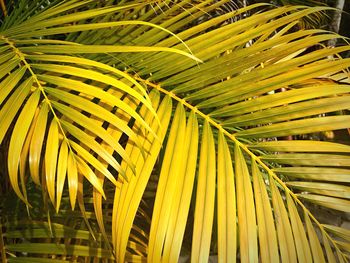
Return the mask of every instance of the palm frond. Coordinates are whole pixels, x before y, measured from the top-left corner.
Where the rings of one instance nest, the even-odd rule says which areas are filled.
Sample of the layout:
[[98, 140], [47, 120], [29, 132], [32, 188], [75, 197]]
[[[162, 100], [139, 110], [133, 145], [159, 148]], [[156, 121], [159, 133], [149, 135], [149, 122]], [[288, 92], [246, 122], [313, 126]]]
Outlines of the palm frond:
[[[155, 112], [144, 88], [133, 79], [121, 71], [102, 63], [70, 55], [76, 53], [127, 52], [151, 51], [156, 52], [164, 51], [179, 52], [194, 57], [184, 52], [173, 49], [157, 47], [123, 46], [89, 46], [47, 38], [56, 34], [67, 34], [73, 31], [84, 31], [113, 26], [113, 24], [93, 24], [59, 27], [61, 24], [73, 23], [129, 8], [138, 4], [105, 8], [105, 7], [89, 10], [82, 9], [79, 14], [74, 11], [85, 6], [89, 1], [79, 2], [73, 1], [59, 4], [7, 29], [1, 32], [1, 44], [2, 80], [0, 85], [4, 87], [0, 95], [1, 107], [1, 133], [0, 141], [3, 141], [11, 126], [13, 119], [18, 115], [13, 131], [8, 135], [10, 140], [8, 169], [13, 188], [23, 201], [28, 202], [20, 189], [17, 172], [19, 163], [26, 163], [26, 159], [21, 159], [21, 151], [26, 140], [29, 144], [28, 153], [22, 156], [29, 159], [30, 169], [34, 182], [41, 183], [40, 177], [47, 178], [41, 182], [46, 184], [51, 202], [58, 208], [68, 166], [67, 165], [69, 158], [69, 167], [81, 173], [88, 172], [84, 176], [104, 195], [102, 185], [87, 164], [94, 166], [116, 186], [118, 182], [107, 168], [109, 164], [122, 176], [126, 175], [113, 155], [114, 151], [133, 168], [134, 164], [121, 145], [112, 138], [100, 124], [96, 125], [91, 118], [96, 118], [111, 124], [129, 137], [139, 146], [141, 145], [133, 129], [128, 126], [128, 122], [111, 113], [106, 107], [115, 107], [123, 111], [149, 131], [154, 132], [136, 110], [132, 108], [121, 99], [124, 96], [129, 96], [143, 104], [155, 115]], [[96, 142], [96, 138], [100, 138], [115, 150], [109, 153]], [[40, 166], [45, 165], [45, 175], [40, 175]], [[102, 154], [102, 160], [94, 157], [94, 153]], [[117, 26], [129, 24], [127, 22], [118, 22]], [[72, 207], [76, 195], [74, 190], [72, 200]], [[43, 39], [36, 39], [37, 36], [47, 36]], [[59, 181], [56, 188], [56, 171]], [[83, 142], [85, 149], [79, 144]], [[41, 158], [44, 152], [45, 158]]]
[[[350, 60], [340, 55], [350, 49], [349, 45], [327, 48], [323, 43], [333, 38], [342, 38], [332, 33], [317, 29], [294, 29], [302, 19], [327, 9], [323, 7], [288, 6], [275, 9], [265, 5], [251, 5], [233, 12], [210, 18], [208, 13], [228, 1], [182, 2], [164, 1], [150, 5], [127, 1], [121, 5], [102, 7], [86, 2], [68, 1], [43, 11], [23, 22], [10, 24], [3, 28], [0, 50], [1, 71], [0, 88], [0, 141], [9, 138], [9, 176], [15, 192], [27, 203], [26, 180], [41, 184], [55, 208], [79, 205], [80, 212], [67, 211], [67, 219], [77, 214], [85, 228], [77, 234], [86, 237], [99, 230], [95, 240], [102, 242], [92, 247], [91, 254], [85, 252], [89, 245], [72, 247], [61, 241], [55, 250], [47, 244], [34, 245], [35, 240], [26, 247], [18, 240], [5, 248], [11, 253], [23, 256], [26, 249], [49, 260], [58, 250], [64, 261], [66, 256], [96, 257], [119, 262], [177, 262], [184, 247], [191, 251], [191, 262], [207, 262], [210, 254], [217, 254], [220, 262], [250, 261], [255, 262], [346, 262], [350, 251], [348, 232], [325, 223], [310, 209], [311, 205], [348, 212], [349, 202], [349, 146], [340, 143], [302, 140], [300, 135], [349, 128], [348, 112], [350, 101], [348, 84]], [[28, 163], [32, 180], [26, 176], [24, 165]], [[35, 228], [32, 232], [42, 237], [43, 230]], [[6, 229], [15, 239], [19, 233]], [[130, 22], [135, 17], [143, 22]], [[70, 189], [65, 192], [65, 179]], [[93, 185], [90, 189], [83, 177]], [[287, 141], [284, 136], [295, 136]], [[59, 238], [72, 238], [63, 234]]]
[[[347, 128], [349, 123], [346, 115], [320, 116], [349, 108], [348, 86], [321, 79], [326, 71], [330, 75], [346, 70], [350, 65], [347, 59], [332, 59], [331, 57], [348, 50], [348, 46], [333, 49], [321, 48], [299, 56], [303, 52], [316, 44], [336, 36], [332, 33], [316, 30], [305, 30], [289, 33], [288, 30], [267, 39], [264, 34], [287, 28], [300, 18], [318, 10], [299, 7], [287, 7], [265, 12], [262, 22], [260, 13], [235, 23], [215, 28], [214, 24], [202, 25], [180, 32], [179, 36], [186, 40], [191, 50], [206, 63], [198, 67], [195, 63], [184, 62], [172, 55], [166, 56], [162, 54], [150, 57], [146, 54], [139, 54], [129, 58], [128, 64], [139, 69], [137, 79], [169, 96], [202, 119], [204, 137], [209, 126], [228, 139], [235, 158], [229, 169], [233, 169], [237, 196], [231, 194], [230, 199], [237, 199], [238, 239], [241, 259], [256, 261], [259, 254], [267, 262], [271, 262], [271, 258], [284, 261], [308, 261], [319, 258], [322, 262], [323, 256], [318, 254], [320, 241], [315, 239], [315, 231], [321, 231], [326, 241], [334, 247], [339, 260], [345, 260], [345, 254], [326, 230], [317, 220], [301, 200], [308, 200], [327, 207], [336, 208], [336, 203], [344, 210], [348, 201], [326, 197], [327, 193], [317, 190], [321, 197], [306, 193], [312, 190], [306, 179], [301, 182], [303, 194], [296, 194], [298, 188], [286, 182], [287, 177], [279, 177], [278, 169], [299, 169], [318, 169], [319, 176], [337, 164], [342, 167], [344, 177], [350, 172], [342, 166], [347, 162], [347, 157], [341, 154], [347, 146], [335, 144], [320, 143], [323, 147], [332, 146], [332, 152], [326, 155], [307, 153], [309, 160], [291, 153], [291, 158], [298, 158], [300, 163], [296, 160], [290, 161], [273, 149], [278, 154], [253, 150], [249, 149], [261, 144], [269, 145], [260, 138], [270, 138]], [[164, 206], [161, 212], [157, 206], [164, 202], [164, 191], [161, 187], [157, 193], [161, 198], [155, 200], [155, 213], [151, 225], [158, 228], [155, 235], [164, 241], [150, 241], [151, 255], [149, 261], [162, 258], [162, 243], [167, 241], [167, 235], [173, 236], [172, 219], [166, 219], [171, 205]], [[192, 261], [207, 261], [210, 251], [211, 227], [206, 228], [203, 219], [210, 221], [210, 216], [194, 213], [194, 222], [193, 245], [200, 248], [192, 247]], [[207, 197], [210, 191], [201, 186], [201, 178], [210, 178], [202, 175], [199, 160], [197, 180], [196, 208], [204, 214], [206, 210], [199, 204], [204, 201], [206, 209], [210, 209], [212, 202]], [[268, 250], [264, 237], [264, 225], [267, 220], [276, 224], [276, 236], [268, 237]], [[169, 151], [165, 151], [162, 170], [177, 162]], [[320, 151], [306, 141], [290, 141], [297, 146], [303, 144], [303, 151], [309, 152]], [[197, 239], [196, 222], [201, 222], [201, 231], [209, 236]], [[265, 198], [253, 193], [253, 188], [258, 189], [259, 185], [265, 189]], [[219, 258], [226, 258], [225, 243], [220, 242]], [[340, 161], [328, 165], [322, 162], [322, 158], [326, 159], [330, 157]], [[167, 39], [157, 44], [172, 47], [176, 43]], [[145, 66], [161, 59], [160, 64], [152, 68]], [[205, 140], [201, 144], [201, 152], [208, 151]], [[212, 147], [208, 155], [214, 156], [218, 153]], [[219, 24], [228, 18], [223, 16], [215, 21]], [[207, 158], [206, 174], [210, 171], [210, 162]], [[256, 177], [263, 177], [263, 184], [258, 184]], [[302, 221], [312, 220], [305, 229]], [[167, 199], [180, 198], [175, 193]], [[278, 88], [287, 88], [286, 92], [278, 92]], [[262, 206], [267, 209], [266, 214], [261, 213]], [[181, 134], [184, 128], [178, 128], [176, 133]], [[167, 224], [170, 233], [163, 233]], [[259, 236], [255, 233], [254, 224], [259, 230]], [[172, 171], [163, 175], [170, 178]], [[333, 257], [328, 254], [324, 256], [329, 260]], [[228, 204], [224, 201], [218, 207]], [[231, 224], [235, 224], [236, 220], [232, 218]], [[158, 182], [162, 182], [162, 172]], [[299, 215], [299, 207], [304, 213]], [[176, 113], [173, 122], [177, 123]], [[270, 144], [280, 145], [278, 141]], [[182, 147], [176, 144], [170, 147]], [[345, 186], [339, 186], [343, 191]], [[313, 237], [313, 244], [309, 243]], [[165, 252], [163, 257], [168, 258]]]

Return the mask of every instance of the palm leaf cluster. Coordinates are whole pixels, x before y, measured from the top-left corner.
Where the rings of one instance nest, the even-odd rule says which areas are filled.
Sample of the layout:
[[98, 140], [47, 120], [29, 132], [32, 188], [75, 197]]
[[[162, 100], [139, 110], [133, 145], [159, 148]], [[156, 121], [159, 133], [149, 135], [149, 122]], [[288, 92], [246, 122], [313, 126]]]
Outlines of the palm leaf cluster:
[[344, 144], [299, 139], [301, 134], [312, 134], [349, 128], [350, 118], [347, 111], [350, 107], [349, 58], [341, 58], [342, 53], [350, 50], [348, 44], [328, 49], [323, 43], [340, 36], [318, 29], [301, 29], [302, 19], [327, 9], [323, 7], [288, 6], [277, 8], [262, 4], [252, 5], [213, 18], [210, 14], [229, 1], [167, 1], [121, 2], [78, 1], [70, 0], [38, 5], [21, 3], [5, 20], [0, 30], [0, 137], [6, 156], [3, 181], [8, 182], [21, 201], [14, 201], [9, 191], [2, 204], [1, 253], [3, 262], [67, 262], [84, 260], [88, 262], [178, 262], [180, 255], [190, 255], [190, 262], [207, 262], [210, 255], [217, 255], [220, 262], [347, 262], [349, 257], [350, 231], [321, 221], [310, 209], [314, 205], [349, 213], [350, 146]]

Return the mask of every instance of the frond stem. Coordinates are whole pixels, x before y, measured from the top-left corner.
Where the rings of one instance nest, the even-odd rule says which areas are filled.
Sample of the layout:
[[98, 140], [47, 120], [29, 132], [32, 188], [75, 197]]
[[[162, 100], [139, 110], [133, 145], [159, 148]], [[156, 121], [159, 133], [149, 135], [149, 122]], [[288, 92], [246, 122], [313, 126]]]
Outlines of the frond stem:
[[8, 13], [7, 15], [7, 10], [6, 5], [4, 0], [0, 0], [0, 4], [4, 17], [7, 17]]
[[167, 90], [163, 88], [158, 84], [153, 83], [140, 77], [136, 75], [134, 77], [135, 79], [144, 83], [152, 88], [154, 88], [163, 93], [169, 96], [173, 99], [179, 102], [189, 109], [209, 122], [213, 126], [224, 134], [240, 147], [255, 161], [277, 182], [280, 184], [286, 193], [293, 197], [293, 198], [302, 208], [320, 229], [326, 236], [331, 242], [337, 251], [342, 254], [344, 259], [344, 253], [340, 250], [335, 242], [326, 231], [323, 226], [313, 215], [299, 199], [293, 191], [289, 189], [287, 185], [263, 162], [260, 157], [256, 155], [244, 144], [237, 139], [234, 134], [232, 134], [222, 127], [222, 126], [207, 115], [199, 110], [198, 108], [192, 105], [172, 92]]
[[2, 262], [5, 263], [7, 262], [6, 255], [4, 240], [3, 239], [2, 225], [0, 222], [0, 244], [1, 252], [0, 250]]

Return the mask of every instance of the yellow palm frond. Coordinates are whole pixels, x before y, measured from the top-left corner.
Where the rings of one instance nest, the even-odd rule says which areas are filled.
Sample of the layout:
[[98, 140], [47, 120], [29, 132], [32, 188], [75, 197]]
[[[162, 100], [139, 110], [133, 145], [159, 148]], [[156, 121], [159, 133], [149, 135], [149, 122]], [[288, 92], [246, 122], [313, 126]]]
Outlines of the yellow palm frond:
[[[349, 44], [328, 49], [323, 43], [341, 36], [318, 29], [305, 29], [298, 26], [302, 19], [326, 11], [326, 7], [287, 6], [276, 8], [263, 4], [251, 5], [229, 13], [212, 17], [213, 11], [227, 1], [208, 1], [154, 1], [139, 3], [131, 1], [103, 6], [91, 1], [65, 1], [16, 23], [10, 15], [0, 32], [0, 140], [9, 143], [6, 147], [9, 179], [14, 191], [28, 205], [39, 205], [31, 202], [32, 186], [39, 184], [44, 193], [44, 206], [53, 216], [43, 217], [48, 223], [39, 227], [31, 222], [27, 245], [20, 241], [18, 229], [29, 222], [14, 225], [7, 217], [2, 240], [12, 240], [14, 244], [6, 245], [9, 261], [23, 263], [27, 251], [31, 260], [38, 254], [39, 262], [60, 262], [80, 258], [121, 262], [178, 262], [182, 254], [190, 256], [192, 262], [208, 262], [210, 255], [217, 255], [219, 262], [346, 262], [350, 252], [348, 231], [323, 221], [311, 208], [313, 203], [322, 208], [349, 212], [349, 145], [310, 139], [319, 133], [349, 128], [350, 89], [348, 84], [350, 60], [340, 56], [350, 50]], [[96, 239], [96, 243], [71, 244], [71, 235], [60, 230], [68, 228], [81, 240]], [[49, 232], [57, 232], [58, 245], [41, 242], [35, 238], [47, 238], [52, 242]], [[79, 222], [71, 227], [69, 218], [79, 218]], [[68, 211], [78, 203], [79, 211]], [[55, 208], [50, 210], [48, 198]], [[81, 231], [75, 227], [83, 225]]]

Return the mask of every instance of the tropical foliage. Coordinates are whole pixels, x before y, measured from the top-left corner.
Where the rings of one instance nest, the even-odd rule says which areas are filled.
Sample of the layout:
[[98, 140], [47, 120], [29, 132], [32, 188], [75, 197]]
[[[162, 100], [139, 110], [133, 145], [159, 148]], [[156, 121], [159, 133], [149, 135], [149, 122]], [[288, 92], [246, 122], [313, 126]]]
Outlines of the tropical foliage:
[[250, 5], [222, 15], [217, 12], [227, 1], [92, 1], [88, 0], [50, 1], [21, 1], [9, 11], [0, 28], [0, 73], [1, 211], [0, 243], [2, 262], [178, 262], [180, 255], [190, 255], [190, 262], [207, 262], [209, 255], [218, 255], [218, 262], [345, 262], [349, 260], [350, 231], [320, 220], [314, 212], [316, 208], [350, 212], [350, 145], [314, 140], [304, 134], [316, 135], [350, 127], [349, 58], [341, 58], [342, 53], [350, 50], [348, 44], [329, 49], [324, 43], [340, 36], [323, 30], [303, 28], [303, 18], [326, 11], [326, 7], [285, 6], [277, 8], [264, 4]]

